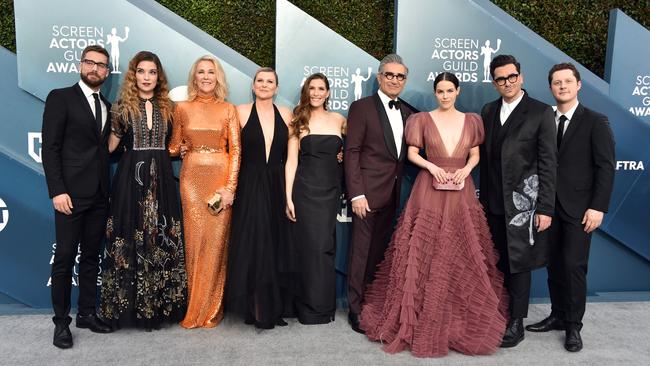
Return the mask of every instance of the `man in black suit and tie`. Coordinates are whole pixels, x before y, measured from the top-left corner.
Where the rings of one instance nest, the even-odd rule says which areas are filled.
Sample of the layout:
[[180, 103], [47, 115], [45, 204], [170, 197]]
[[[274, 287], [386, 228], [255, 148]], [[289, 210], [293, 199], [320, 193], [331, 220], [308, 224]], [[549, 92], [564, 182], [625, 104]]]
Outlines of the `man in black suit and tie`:
[[480, 200], [484, 207], [494, 243], [500, 254], [499, 268], [504, 274], [505, 285], [510, 297], [509, 309], [510, 318], [500, 347], [514, 347], [524, 339], [523, 318], [527, 317], [532, 269], [546, 266], [548, 256], [545, 230], [550, 226], [554, 211], [556, 164], [555, 127], [552, 107], [530, 97], [522, 88], [523, 80], [520, 65], [512, 55], [500, 55], [491, 60], [490, 70], [494, 86], [502, 97], [485, 105], [481, 113], [485, 128], [485, 141], [480, 147]]
[[584, 107], [578, 100], [578, 92], [581, 87], [580, 73], [572, 63], [562, 63], [553, 66], [549, 72], [548, 79], [551, 91], [557, 103], [555, 118], [557, 129], [558, 161], [555, 212], [550, 230], [550, 259], [547, 269], [552, 308], [550, 316], [539, 322], [526, 327], [528, 331], [543, 332], [554, 330], [565, 330], [565, 349], [571, 352], [579, 352], [583, 346], [580, 334], [586, 301], [586, 279], [591, 233], [601, 225], [604, 215], [607, 211], [613, 187], [615, 154], [613, 136], [606, 116]]
[[79, 264], [79, 294], [76, 324], [77, 328], [89, 328], [92, 332], [106, 333], [112, 330], [96, 317], [96, 288], [99, 265], [100, 246], [105, 228], [107, 215], [109, 182], [107, 141], [110, 104], [100, 93], [100, 87], [109, 75], [108, 65], [109, 53], [102, 47], [94, 45], [85, 48], [82, 53], [80, 65], [81, 81], [70, 87], [52, 90], [46, 99], [42, 130], [42, 160], [49, 192], [55, 211], [56, 247], [52, 266], [51, 289], [55, 328], [53, 344], [60, 348], [71, 348], [73, 343], [69, 325], [71, 319], [69, 315], [73, 268], [79, 245], [82, 249]]

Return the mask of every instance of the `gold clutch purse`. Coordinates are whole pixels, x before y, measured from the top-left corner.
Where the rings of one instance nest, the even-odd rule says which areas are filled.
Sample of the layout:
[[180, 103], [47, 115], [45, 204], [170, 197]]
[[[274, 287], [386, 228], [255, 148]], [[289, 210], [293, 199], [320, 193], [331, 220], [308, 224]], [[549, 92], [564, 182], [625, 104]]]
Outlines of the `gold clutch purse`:
[[208, 201], [207, 203], [208, 207], [208, 211], [213, 215], [218, 215], [223, 209], [224, 208], [222, 204], [222, 198], [220, 193], [215, 193]]

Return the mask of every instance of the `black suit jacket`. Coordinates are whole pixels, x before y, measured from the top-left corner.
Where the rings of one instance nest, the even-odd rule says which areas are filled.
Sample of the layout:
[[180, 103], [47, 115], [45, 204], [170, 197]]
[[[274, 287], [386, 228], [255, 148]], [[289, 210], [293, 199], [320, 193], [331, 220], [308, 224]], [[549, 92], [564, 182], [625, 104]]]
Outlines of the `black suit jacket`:
[[[70, 87], [52, 90], [47, 97], [43, 116], [42, 135], [42, 160], [50, 197], [65, 193], [69, 194], [73, 198], [86, 198], [94, 196], [99, 190], [106, 196], [108, 195], [109, 183], [107, 136], [111, 119], [109, 115], [102, 131], [98, 131], [95, 119], [87, 100], [78, 84]], [[111, 105], [102, 95], [102, 100], [110, 112]]]
[[553, 216], [554, 212], [557, 163], [557, 154], [554, 112], [550, 106], [530, 97], [526, 92], [521, 101], [512, 112], [502, 129], [501, 165], [501, 177], [502, 187], [490, 187], [489, 174], [494, 168], [492, 160], [493, 122], [498, 119], [502, 102], [501, 98], [487, 104], [483, 108], [481, 114], [485, 128], [485, 141], [480, 147], [480, 201], [490, 213], [488, 196], [491, 190], [501, 189], [503, 195], [510, 267], [513, 274], [544, 266], [548, 259], [545, 240], [539, 240], [535, 227], [530, 223], [535, 213]]
[[[399, 193], [407, 149], [403, 139], [400, 148], [402, 153], [398, 156], [393, 133], [388, 117], [379, 95], [376, 93], [352, 103], [349, 110], [348, 116], [346, 142], [344, 157], [344, 163], [346, 186], [349, 199], [361, 195], [365, 195], [371, 209], [385, 207], [392, 196], [396, 201], [397, 207], [399, 207], [399, 194], [393, 195], [396, 189]], [[401, 100], [401, 111], [403, 124], [415, 109]]]
[[603, 212], [607, 212], [612, 191], [615, 171], [615, 152], [613, 135], [606, 116], [586, 108], [579, 104], [575, 111], [563, 137], [558, 156], [557, 185], [557, 198], [565, 212], [576, 219], [582, 219], [586, 210], [590, 208]]

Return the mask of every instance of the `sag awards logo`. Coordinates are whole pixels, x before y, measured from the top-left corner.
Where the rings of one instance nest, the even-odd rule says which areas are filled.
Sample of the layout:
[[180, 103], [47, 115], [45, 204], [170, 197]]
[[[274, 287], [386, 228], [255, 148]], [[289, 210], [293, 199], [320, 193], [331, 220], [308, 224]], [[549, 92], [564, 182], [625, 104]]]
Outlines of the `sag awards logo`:
[[372, 72], [372, 68], [368, 66], [365, 75], [362, 74], [362, 70], [359, 66], [352, 73], [350, 67], [340, 66], [307, 66], [303, 67], [303, 78], [300, 85], [302, 86], [307, 77], [314, 73], [320, 72], [327, 77], [330, 85], [330, 93], [328, 109], [332, 111], [347, 111], [352, 102], [362, 98], [364, 85], [371, 78]]
[[629, 110], [631, 113], [638, 117], [645, 117], [650, 116], [650, 75], [637, 75], [635, 85], [632, 92], [632, 96], [640, 99], [640, 105], [630, 107]]
[[[79, 264], [81, 253], [81, 249], [79, 244], [78, 249], [73, 269], [72, 278], [72, 285], [76, 287], [79, 286]], [[99, 260], [99, 271], [96, 284], [101, 287], [102, 283], [101, 274], [102, 272], [102, 267], [101, 263], [103, 258], [100, 253]], [[55, 254], [57, 243], [53, 243], [51, 251], [51, 258], [48, 264], [52, 265], [54, 261]], [[52, 285], [52, 280], [51, 275], [48, 279], [46, 286], [49, 287]]]
[[109, 52], [111, 56], [110, 62], [112, 66], [111, 74], [120, 74], [119, 66], [120, 50], [120, 44], [125, 42], [128, 38], [129, 34], [129, 26], [124, 26], [122, 36], [121, 36], [116, 27], [111, 28], [110, 34], [103, 27], [72, 25], [53, 25], [52, 27], [49, 48], [61, 51], [60, 56], [49, 62], [47, 68], [46, 72], [51, 73], [79, 73], [78, 65], [81, 60], [81, 54], [84, 48], [90, 45], [99, 45], [106, 48]]
[[35, 162], [42, 163], [42, 132], [28, 132], [28, 154]]
[[427, 77], [427, 81], [433, 81], [438, 74], [442, 72], [450, 72], [455, 74], [461, 82], [491, 82], [489, 67], [491, 61], [494, 55], [500, 50], [501, 44], [501, 38], [496, 38], [496, 45], [493, 45], [489, 39], [484, 41], [478, 39], [466, 38], [442, 38], [438, 37], [433, 40], [433, 48], [430, 59], [436, 61], [433, 66], [436, 71], [430, 71]]
[[343, 199], [344, 195], [342, 195], [341, 198], [341, 203], [340, 210], [337, 214], [337, 221], [341, 223], [345, 223], [352, 222], [352, 217], [348, 215], [348, 200], [344, 198]]
[[9, 220], [9, 211], [7, 206], [4, 201], [0, 198], [0, 232], [2, 232], [7, 225]]

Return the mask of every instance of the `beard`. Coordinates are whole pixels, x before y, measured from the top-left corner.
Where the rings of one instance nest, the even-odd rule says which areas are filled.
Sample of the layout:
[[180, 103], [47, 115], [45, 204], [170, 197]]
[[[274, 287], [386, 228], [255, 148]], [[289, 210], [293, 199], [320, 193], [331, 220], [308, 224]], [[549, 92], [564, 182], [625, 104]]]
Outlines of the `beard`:
[[84, 83], [90, 87], [97, 87], [101, 86], [106, 79], [106, 78], [101, 79], [98, 74], [94, 73], [93, 74], [99, 79], [93, 80], [89, 79], [88, 75], [92, 73], [86, 73], [88, 74], [81, 73], [81, 79]]

